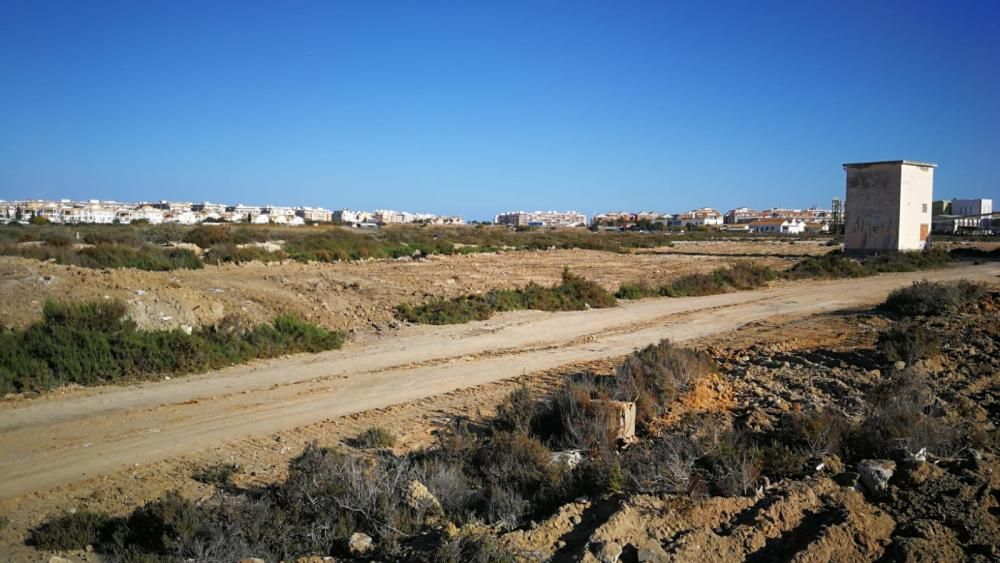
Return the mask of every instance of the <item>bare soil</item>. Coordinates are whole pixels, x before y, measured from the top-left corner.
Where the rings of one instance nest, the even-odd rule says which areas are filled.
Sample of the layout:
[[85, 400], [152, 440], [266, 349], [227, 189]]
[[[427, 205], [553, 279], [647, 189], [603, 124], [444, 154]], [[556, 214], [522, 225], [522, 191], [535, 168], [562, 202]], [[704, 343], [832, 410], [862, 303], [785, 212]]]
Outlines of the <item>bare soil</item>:
[[144, 328], [168, 328], [211, 324], [232, 313], [252, 323], [267, 322], [280, 313], [291, 312], [325, 327], [365, 334], [392, 330], [395, 307], [402, 303], [420, 303], [432, 297], [450, 297], [493, 289], [520, 287], [532, 282], [549, 285], [559, 282], [562, 270], [566, 267], [614, 292], [622, 282], [639, 279], [664, 280], [694, 272], [706, 272], [735, 261], [752, 260], [777, 268], [789, 267], [797, 256], [825, 253], [831, 249], [818, 242], [763, 241], [754, 243], [680, 243], [672, 248], [641, 250], [631, 254], [579, 250], [523, 251], [392, 260], [307, 264], [290, 261], [284, 262], [210, 265], [201, 270], [177, 270], [170, 272], [150, 272], [135, 270], [95, 270], [0, 255], [0, 301], [19, 305], [0, 309], [0, 325], [18, 328], [38, 319], [45, 299], [71, 300], [116, 299], [126, 302], [134, 319]]

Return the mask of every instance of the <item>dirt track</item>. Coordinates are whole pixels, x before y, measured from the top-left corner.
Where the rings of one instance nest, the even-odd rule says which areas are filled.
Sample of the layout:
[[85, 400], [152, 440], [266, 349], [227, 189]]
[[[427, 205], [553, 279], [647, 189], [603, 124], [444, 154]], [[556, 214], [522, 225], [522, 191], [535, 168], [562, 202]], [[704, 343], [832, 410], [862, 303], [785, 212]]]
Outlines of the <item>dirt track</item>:
[[892, 289], [919, 279], [997, 279], [1000, 265], [984, 265], [856, 280], [799, 283], [769, 290], [687, 299], [652, 299], [603, 310], [553, 314], [532, 312], [501, 315], [490, 321], [444, 328], [408, 327], [398, 337], [318, 355], [297, 356], [168, 381], [129, 387], [80, 391], [0, 405], [0, 472], [6, 477], [0, 485], [0, 498], [7, 498], [85, 479], [139, 463], [148, 463], [259, 434], [271, 433], [355, 412], [382, 407], [576, 362], [619, 355], [666, 337], [681, 341], [737, 329], [752, 321], [774, 316], [796, 317], [879, 302]]

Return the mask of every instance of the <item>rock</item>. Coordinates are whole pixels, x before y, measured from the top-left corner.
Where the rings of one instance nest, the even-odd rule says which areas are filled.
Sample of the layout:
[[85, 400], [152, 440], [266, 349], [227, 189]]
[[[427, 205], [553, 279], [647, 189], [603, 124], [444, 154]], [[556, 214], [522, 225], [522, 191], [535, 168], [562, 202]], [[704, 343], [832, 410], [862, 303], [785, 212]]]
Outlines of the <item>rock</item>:
[[888, 460], [861, 460], [856, 467], [861, 484], [870, 492], [875, 495], [880, 495], [885, 492], [892, 477], [896, 466], [895, 462]]
[[570, 517], [570, 520], [571, 524], [575, 525], [579, 525], [582, 521], [582, 519], [580, 515], [575, 515], [575, 514]]
[[597, 554], [597, 558], [603, 563], [617, 563], [622, 553], [623, 549], [621, 545], [616, 542], [607, 542], [602, 547]]
[[240, 561], [240, 563], [267, 563], [265, 559], [259, 558], [253, 557], [255, 558], [245, 558]]
[[616, 439], [624, 441], [630, 441], [635, 438], [636, 418], [636, 404], [633, 402], [619, 401], [608, 401], [612, 408], [616, 410], [618, 414], [618, 427]]
[[660, 544], [661, 543], [651, 539], [640, 545], [637, 551], [637, 561], [640, 563], [656, 563], [668, 561], [669, 556]]
[[898, 361], [894, 363], [893, 367], [895, 371], [903, 371], [906, 367], [906, 363], [902, 361]]
[[559, 463], [564, 463], [568, 469], [573, 469], [583, 461], [583, 453], [579, 450], [566, 450], [568, 451], [553, 452], [550, 457], [550, 463], [554, 464]]
[[427, 488], [424, 484], [416, 480], [411, 480], [407, 486], [405, 501], [407, 505], [415, 510], [420, 510], [433, 512], [437, 512], [441, 511], [441, 506], [439, 501]]
[[73, 563], [73, 561], [72, 560], [57, 556], [53, 556], [49, 558], [48, 562], [51, 563]]
[[365, 533], [355, 532], [350, 537], [348, 543], [348, 548], [351, 554], [355, 556], [362, 556], [367, 554], [374, 550], [374, 546], [373, 539]]

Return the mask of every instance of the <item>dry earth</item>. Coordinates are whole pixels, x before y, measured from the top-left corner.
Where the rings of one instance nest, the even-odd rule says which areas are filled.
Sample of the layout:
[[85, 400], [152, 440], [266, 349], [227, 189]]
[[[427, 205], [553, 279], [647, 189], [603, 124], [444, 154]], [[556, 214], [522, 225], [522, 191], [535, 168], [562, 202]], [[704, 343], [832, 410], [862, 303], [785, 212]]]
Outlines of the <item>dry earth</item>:
[[432, 296], [453, 296], [503, 287], [520, 287], [530, 282], [556, 284], [565, 266], [614, 292], [622, 281], [667, 279], [693, 272], [705, 272], [738, 260], [752, 260], [778, 268], [788, 267], [797, 256], [825, 253], [831, 249], [818, 242], [761, 241], [754, 243], [679, 243], [673, 248], [643, 250], [633, 254], [580, 250], [523, 251], [457, 256], [433, 256], [420, 260], [404, 259], [325, 264], [305, 264], [296, 262], [208, 265], [202, 270], [178, 270], [171, 272], [149, 272], [134, 270], [95, 270], [0, 255], [0, 301], [21, 305], [0, 309], [0, 325], [23, 326], [38, 319], [45, 299], [73, 300], [118, 299], [127, 303], [133, 317], [142, 327], [156, 328], [215, 323], [227, 314], [238, 314], [253, 322], [267, 322], [279, 313], [290, 312], [327, 327], [363, 333], [380, 332], [396, 325], [393, 321], [394, 307], [401, 303], [421, 302]]

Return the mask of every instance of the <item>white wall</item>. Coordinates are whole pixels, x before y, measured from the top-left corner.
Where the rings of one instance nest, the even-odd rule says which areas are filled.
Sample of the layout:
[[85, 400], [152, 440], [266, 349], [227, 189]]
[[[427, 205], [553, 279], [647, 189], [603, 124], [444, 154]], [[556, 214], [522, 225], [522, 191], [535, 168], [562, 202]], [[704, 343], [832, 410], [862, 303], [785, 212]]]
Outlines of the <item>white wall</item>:
[[926, 247], [932, 221], [933, 181], [934, 168], [929, 167], [910, 165], [902, 165], [901, 171], [900, 219], [899, 226], [899, 250], [921, 250]]

